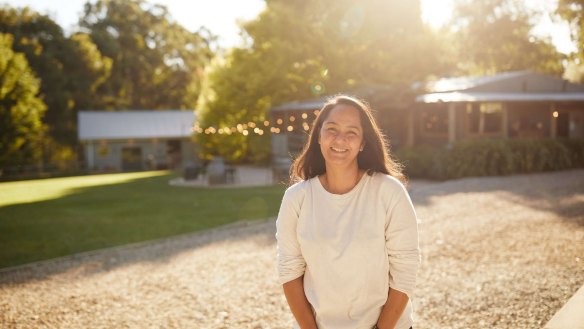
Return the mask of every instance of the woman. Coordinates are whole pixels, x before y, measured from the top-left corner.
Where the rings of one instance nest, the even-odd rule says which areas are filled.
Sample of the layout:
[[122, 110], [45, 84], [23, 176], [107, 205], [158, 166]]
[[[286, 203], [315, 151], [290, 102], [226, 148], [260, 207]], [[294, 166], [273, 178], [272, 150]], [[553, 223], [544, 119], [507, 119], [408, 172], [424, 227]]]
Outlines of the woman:
[[288, 188], [283, 198], [277, 220], [278, 260], [279, 279], [291, 310], [297, 322], [296, 328], [345, 329], [395, 328], [402, 329], [412, 327], [412, 299], [419, 259], [417, 224], [414, 208], [402, 182], [401, 168], [389, 157], [384, 139], [372, 116], [371, 111], [363, 101], [347, 96], [338, 96], [327, 102], [318, 114], [305, 147], [291, 168], [292, 179], [299, 182]]

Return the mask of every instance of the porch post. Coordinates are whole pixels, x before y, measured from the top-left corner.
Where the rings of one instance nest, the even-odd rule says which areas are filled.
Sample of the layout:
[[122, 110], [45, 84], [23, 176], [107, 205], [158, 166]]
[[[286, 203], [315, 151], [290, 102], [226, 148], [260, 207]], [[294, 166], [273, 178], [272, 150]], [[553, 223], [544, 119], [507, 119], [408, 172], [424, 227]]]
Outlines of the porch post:
[[456, 141], [456, 120], [455, 103], [449, 103], [448, 106], [448, 141], [450, 144]]
[[88, 140], [86, 143], [86, 157], [87, 161], [86, 166], [88, 170], [94, 170], [94, 161], [95, 153], [94, 144], [92, 140]]
[[509, 133], [508, 129], [509, 127], [508, 121], [509, 123], [508, 116], [508, 106], [506, 103], [502, 103], [502, 133], [503, 131], [502, 137], [506, 139], [507, 138], [509, 137]]
[[415, 142], [415, 138], [414, 131], [415, 127], [414, 122], [414, 116], [415, 118], [414, 112], [416, 109], [415, 105], [409, 110], [407, 112], [407, 129], [406, 142], [406, 146], [413, 146]]
[[552, 103], [550, 106], [550, 112], [549, 116], [551, 121], [550, 122], [550, 137], [552, 138], [556, 138], [557, 136], [557, 121], [558, 119], [556, 115], [555, 105]]

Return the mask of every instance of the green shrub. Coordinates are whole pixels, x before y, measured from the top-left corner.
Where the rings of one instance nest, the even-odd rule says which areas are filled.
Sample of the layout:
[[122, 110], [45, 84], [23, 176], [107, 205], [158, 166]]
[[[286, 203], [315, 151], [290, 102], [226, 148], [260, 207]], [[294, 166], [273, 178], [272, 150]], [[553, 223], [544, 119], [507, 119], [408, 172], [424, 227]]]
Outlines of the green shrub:
[[577, 168], [584, 168], [584, 140], [566, 139], [494, 139], [484, 138], [458, 141], [450, 146], [437, 146], [421, 145], [403, 148], [396, 153], [396, 157], [404, 164], [406, 175], [410, 177], [437, 179], [450, 179], [474, 176], [495, 176], [528, 173], [563, 170]]

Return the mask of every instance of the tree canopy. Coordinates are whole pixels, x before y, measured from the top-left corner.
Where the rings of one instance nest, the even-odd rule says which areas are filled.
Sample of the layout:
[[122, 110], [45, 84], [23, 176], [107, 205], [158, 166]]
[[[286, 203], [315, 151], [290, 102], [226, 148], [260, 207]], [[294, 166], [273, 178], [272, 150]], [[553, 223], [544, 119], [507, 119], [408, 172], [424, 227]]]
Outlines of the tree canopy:
[[111, 75], [95, 91], [97, 99], [93, 109], [180, 109], [193, 108], [198, 97], [204, 67], [213, 56], [211, 45], [213, 38], [207, 30], [191, 32], [172, 20], [166, 7], [161, 5], [152, 5], [142, 0], [100, 0], [94, 3], [86, 2], [84, 12], [79, 22], [82, 31], [90, 35], [92, 41], [97, 45], [97, 49], [105, 56], [112, 59]]
[[82, 34], [76, 34], [70, 37], [65, 36], [61, 27], [46, 15], [41, 15], [27, 8], [19, 9], [4, 7], [0, 10], [0, 32], [9, 33], [14, 36], [14, 50], [23, 53], [32, 69], [41, 80], [41, 87], [40, 91], [47, 106], [47, 111], [44, 121], [48, 127], [49, 136], [58, 144], [74, 147], [77, 141], [76, 132], [76, 113], [80, 106], [85, 106], [95, 99], [94, 90], [107, 78], [112, 61], [102, 56], [88, 37]]
[[29, 65], [24, 54], [13, 51], [13, 35], [0, 33], [0, 172], [7, 167], [34, 163], [40, 159], [41, 141], [44, 129], [41, 119], [45, 111], [46, 107], [39, 95], [40, 82], [36, 77]]
[[484, 0], [478, 1], [456, 0], [453, 24], [456, 30], [453, 37], [458, 55], [452, 58], [457, 61], [458, 69], [461, 73], [480, 75], [516, 70], [532, 70], [560, 76], [564, 69], [562, 65], [563, 56], [555, 49], [550, 40], [537, 38], [531, 34], [533, 27], [532, 17], [534, 13], [528, 12], [522, 1], [508, 0]]
[[569, 24], [571, 31], [571, 36], [577, 47], [577, 52], [571, 56], [571, 61], [568, 66], [566, 74], [571, 81], [584, 83], [584, 0], [559, 0], [557, 11], [563, 19], [564, 18]]
[[[248, 41], [247, 47], [232, 49], [223, 61], [217, 61], [207, 76], [208, 82], [197, 107], [202, 125], [218, 127], [229, 126], [245, 120], [264, 120], [270, 107], [287, 101], [310, 98], [347, 90], [357, 86], [379, 84], [407, 84], [424, 78], [430, 74], [440, 74], [444, 69], [440, 56], [429, 56], [438, 45], [437, 41], [422, 24], [419, 1], [406, 0], [370, 0], [362, 1], [302, 0], [296, 1], [268, 0], [266, 9], [258, 18], [243, 25], [244, 33]], [[268, 142], [266, 136], [219, 135], [201, 134], [200, 140], [207, 155], [217, 152], [233, 160], [265, 158], [268, 154], [259, 146]]]

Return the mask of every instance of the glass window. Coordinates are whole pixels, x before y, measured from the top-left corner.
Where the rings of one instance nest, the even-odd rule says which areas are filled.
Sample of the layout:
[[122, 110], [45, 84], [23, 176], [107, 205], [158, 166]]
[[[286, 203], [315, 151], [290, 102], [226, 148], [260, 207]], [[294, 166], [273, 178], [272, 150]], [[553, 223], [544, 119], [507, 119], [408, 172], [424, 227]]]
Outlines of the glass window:
[[424, 134], [433, 135], [444, 135], [448, 133], [448, 113], [446, 108], [442, 107], [441, 108], [435, 107], [436, 108], [430, 107], [421, 111], [421, 129]]
[[482, 103], [480, 104], [467, 104], [466, 113], [468, 132], [472, 134], [487, 134], [498, 133], [502, 131], [502, 103]]

